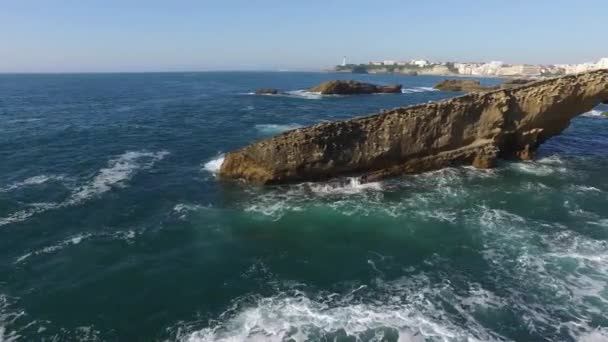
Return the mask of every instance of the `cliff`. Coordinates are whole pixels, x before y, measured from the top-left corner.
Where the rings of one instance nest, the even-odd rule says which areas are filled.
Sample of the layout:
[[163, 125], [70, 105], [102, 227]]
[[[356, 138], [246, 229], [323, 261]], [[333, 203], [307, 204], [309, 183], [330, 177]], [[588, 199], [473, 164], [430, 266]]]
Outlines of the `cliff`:
[[455, 165], [471, 164], [483, 168], [492, 167], [497, 158], [532, 159], [538, 146], [551, 137], [562, 132], [573, 117], [588, 111], [608, 98], [608, 69], [590, 72], [534, 82], [517, 87], [481, 93], [473, 93], [445, 101], [395, 109], [370, 116], [343, 121], [329, 122], [291, 131], [250, 145], [226, 155], [220, 170], [221, 178], [237, 178], [263, 184], [320, 180], [343, 175], [361, 175], [365, 181], [407, 173], [415, 173]]

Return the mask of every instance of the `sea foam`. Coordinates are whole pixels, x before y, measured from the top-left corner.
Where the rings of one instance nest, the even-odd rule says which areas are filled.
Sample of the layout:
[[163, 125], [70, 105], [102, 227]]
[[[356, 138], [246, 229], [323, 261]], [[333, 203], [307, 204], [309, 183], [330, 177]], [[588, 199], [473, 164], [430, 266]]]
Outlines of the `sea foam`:
[[592, 110], [583, 114], [582, 115], [582, 116], [591, 117], [598, 117], [602, 118], [605, 117], [602, 111], [595, 109]]
[[223, 163], [225, 158], [223, 154], [205, 163], [203, 168], [208, 171], [214, 174], [218, 174]]
[[257, 130], [261, 133], [267, 135], [271, 135], [276, 134], [295, 129], [300, 128], [303, 126], [301, 125], [296, 123], [293, 123], [289, 124], [259, 124], [255, 125], [256, 130]]
[[[210, 327], [200, 328], [187, 327], [178, 331], [177, 340], [182, 342], [239, 341], [292, 341], [301, 342], [315, 340], [361, 340], [380, 341], [397, 339], [404, 342], [433, 340], [444, 341], [460, 340], [475, 341], [501, 339], [497, 335], [489, 331], [478, 322], [470, 311], [478, 307], [489, 308], [498, 308], [503, 306], [502, 300], [478, 284], [469, 284], [469, 295], [460, 295], [454, 292], [450, 285], [432, 284], [426, 276], [421, 274], [389, 281], [377, 280], [373, 287], [362, 285], [342, 294], [335, 293], [311, 296], [296, 290], [289, 290], [270, 297], [255, 298], [253, 303], [246, 297], [236, 300], [230, 308], [219, 316], [219, 320], [212, 320]], [[453, 321], [429, 299], [446, 295], [452, 298], [453, 308], [466, 323], [466, 329]]]
[[438, 90], [431, 87], [413, 87], [411, 88], [406, 88], [402, 89], [402, 93], [404, 94], [408, 94], [426, 92], [431, 92], [438, 91]]
[[46, 175], [37, 175], [39, 176], [34, 176], [26, 179], [22, 181], [16, 182], [6, 187], [0, 188], [0, 192], [7, 192], [19, 189], [25, 187], [40, 185], [45, 183], [49, 181], [60, 181], [64, 179], [64, 176]]
[[[95, 177], [89, 182], [75, 189], [65, 201], [57, 203], [34, 203], [29, 205], [29, 208], [14, 213], [4, 218], [0, 218], [0, 226], [24, 221], [29, 218], [37, 214], [50, 210], [80, 204], [92, 198], [99, 196], [115, 187], [124, 187], [126, 182], [132, 178], [137, 171], [151, 168], [154, 164], [167, 156], [170, 153], [166, 151], [152, 152], [137, 152], [129, 151], [109, 161], [107, 167], [100, 169]], [[43, 178], [36, 180], [41, 182]]]

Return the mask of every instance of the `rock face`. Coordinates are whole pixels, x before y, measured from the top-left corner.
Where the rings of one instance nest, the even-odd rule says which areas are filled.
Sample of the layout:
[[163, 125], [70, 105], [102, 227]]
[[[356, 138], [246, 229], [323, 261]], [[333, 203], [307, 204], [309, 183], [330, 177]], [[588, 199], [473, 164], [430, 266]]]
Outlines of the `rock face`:
[[309, 89], [310, 92], [315, 92], [327, 95], [342, 95], [363, 94], [386, 93], [400, 93], [402, 88], [401, 85], [380, 86], [363, 82], [353, 81], [345, 81], [338, 80], [332, 81], [325, 82], [315, 87]]
[[534, 157], [534, 152], [541, 143], [565, 130], [572, 118], [590, 110], [608, 97], [608, 69], [534, 82], [519, 87], [482, 93], [473, 93], [445, 101], [400, 108], [370, 116], [344, 121], [329, 122], [290, 131], [250, 145], [226, 155], [219, 174], [224, 178], [237, 178], [263, 184], [321, 180], [342, 175], [362, 175], [362, 180], [367, 181], [408, 173], [416, 173], [454, 165], [472, 165], [483, 168], [492, 167], [497, 158], [526, 160]]
[[434, 88], [440, 90], [444, 91], [465, 92], [476, 92], [489, 91], [497, 89], [497, 87], [492, 87], [482, 86], [479, 81], [475, 80], [465, 80], [445, 80], [441, 82], [434, 86]]
[[255, 92], [256, 95], [275, 95], [279, 93], [279, 90], [277, 89], [271, 88], [267, 88], [265, 89], [257, 89]]

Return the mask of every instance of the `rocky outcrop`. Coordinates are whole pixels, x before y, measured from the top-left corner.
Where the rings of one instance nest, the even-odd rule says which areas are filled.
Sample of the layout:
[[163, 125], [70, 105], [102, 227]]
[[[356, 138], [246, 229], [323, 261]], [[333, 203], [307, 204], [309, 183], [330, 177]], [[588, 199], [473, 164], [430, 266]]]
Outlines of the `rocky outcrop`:
[[342, 175], [362, 175], [363, 180], [372, 180], [407, 173], [414, 173], [462, 164], [485, 168], [492, 167], [497, 158], [530, 160], [538, 146], [551, 137], [563, 131], [573, 117], [589, 111], [608, 97], [608, 70], [600, 70], [539, 81], [514, 88], [481, 93], [473, 93], [448, 100], [395, 109], [370, 116], [344, 121], [329, 122], [290, 131], [250, 145], [226, 155], [219, 174], [224, 178], [237, 178], [264, 184], [321, 180]]
[[265, 88], [263, 89], [257, 89], [255, 92], [256, 95], [275, 95], [279, 93], [279, 91], [278, 89], [270, 88]]
[[315, 87], [309, 89], [310, 92], [314, 92], [326, 95], [344, 95], [363, 94], [386, 93], [401, 93], [402, 85], [396, 85], [382, 86], [361, 82], [349, 80], [349, 81], [336, 80], [325, 82]]
[[520, 86], [535, 81], [530, 79], [509, 79], [505, 81], [499, 86], [485, 86], [481, 85], [479, 81], [473, 80], [464, 79], [462, 80], [445, 80], [437, 84], [434, 88], [442, 91], [465, 92], [482, 92], [496, 90], [502, 88], [511, 88]]
[[497, 87], [482, 86], [479, 81], [475, 80], [461, 79], [463, 80], [445, 80], [441, 82], [434, 86], [434, 88], [443, 91], [466, 92], [476, 92], [489, 91], [497, 89]]

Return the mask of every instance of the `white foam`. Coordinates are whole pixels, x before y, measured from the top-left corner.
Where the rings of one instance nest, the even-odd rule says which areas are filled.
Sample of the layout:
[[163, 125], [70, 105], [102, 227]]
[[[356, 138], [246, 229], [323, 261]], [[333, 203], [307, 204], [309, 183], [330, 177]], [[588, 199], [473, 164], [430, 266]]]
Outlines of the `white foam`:
[[216, 158], [211, 160], [204, 164], [204, 169], [214, 174], [220, 173], [219, 172], [221, 167], [225, 159], [223, 154]]
[[206, 207], [196, 204], [179, 203], [174, 206], [173, 211], [173, 212], [177, 214], [180, 219], [185, 219], [189, 213], [201, 210], [205, 208], [207, 208]]
[[170, 153], [166, 151], [158, 152], [127, 152], [117, 158], [110, 160], [107, 168], [102, 168], [90, 183], [81, 187], [72, 195], [68, 201], [69, 204], [75, 204], [80, 203], [86, 200], [104, 193], [115, 187], [122, 187], [126, 181], [130, 180], [137, 170], [143, 169], [147, 169], [153, 166], [155, 162], [160, 161]]
[[276, 134], [295, 129], [300, 128], [303, 126], [296, 123], [292, 123], [290, 124], [259, 124], [255, 125], [255, 127], [260, 133], [267, 134]]
[[[68, 206], [77, 205], [102, 194], [110, 190], [115, 187], [121, 187], [125, 186], [125, 182], [131, 179], [135, 173], [139, 170], [151, 168], [155, 163], [161, 160], [170, 153], [166, 151], [158, 152], [127, 152], [113, 159], [108, 162], [108, 167], [102, 168], [90, 182], [74, 190], [68, 199], [63, 202], [57, 203], [44, 203], [30, 204], [30, 208], [16, 212], [4, 218], [0, 218], [0, 226], [14, 223], [21, 222], [37, 214], [50, 210]], [[35, 180], [42, 181], [42, 178]]]
[[556, 167], [555, 164], [545, 163], [530, 161], [521, 161], [512, 163], [511, 162], [512, 168], [516, 170], [521, 172], [538, 176], [546, 176], [551, 175], [557, 172], [560, 173], [564, 173], [568, 170], [563, 167]]
[[32, 186], [40, 185], [52, 180], [60, 181], [64, 178], [63, 176], [45, 175], [37, 175], [39, 176], [34, 176], [26, 179], [22, 181], [16, 182], [4, 188], [0, 188], [0, 192], [6, 192], [11, 191], [25, 187]]
[[[447, 341], [458, 340], [467, 341], [494, 340], [500, 338], [483, 327], [470, 312], [477, 307], [494, 308], [503, 306], [501, 299], [478, 284], [470, 284], [469, 295], [457, 295], [448, 283], [434, 285], [425, 275], [414, 275], [387, 282], [377, 279], [374, 287], [363, 285], [343, 294], [335, 293], [312, 297], [295, 290], [280, 293], [271, 297], [257, 298], [253, 304], [247, 298], [237, 299], [230, 308], [219, 316], [219, 320], [211, 322], [211, 326], [201, 329], [187, 327], [178, 331], [177, 340], [185, 342], [270, 341], [285, 341], [292, 340], [297, 342], [332, 339], [330, 335], [341, 331], [354, 341], [366, 340], [373, 335], [372, 341], [382, 341], [388, 329], [399, 335], [398, 341]], [[449, 318], [441, 306], [432, 301], [438, 296], [450, 298], [454, 308], [465, 321], [463, 326]]]
[[605, 117], [604, 112], [596, 109], [594, 109], [590, 111], [583, 114], [582, 115], [582, 116], [591, 117]]
[[579, 185], [573, 185], [572, 187], [574, 190], [578, 192], [589, 193], [597, 192], [598, 193], [603, 191], [593, 186]]
[[578, 342], [607, 342], [608, 340], [608, 329], [604, 328], [598, 328], [593, 331], [588, 333], [583, 334], [578, 340]]
[[0, 342], [16, 342], [22, 337], [18, 330], [10, 330], [10, 326], [16, 323], [20, 319], [25, 316], [25, 312], [22, 310], [16, 310], [11, 308], [11, 300], [5, 294], [0, 294]]
[[355, 194], [370, 190], [375, 191], [383, 191], [382, 184], [379, 182], [374, 182], [362, 183], [358, 177], [349, 177], [346, 182], [318, 183], [319, 184], [313, 183], [309, 184], [311, 190], [318, 194]]
[[21, 263], [33, 256], [38, 256], [44, 254], [48, 254], [56, 252], [72, 245], [78, 245], [83, 241], [92, 237], [93, 235], [89, 233], [82, 234], [78, 234], [67, 239], [59, 242], [53, 245], [45, 247], [41, 249], [31, 252], [29, 252], [17, 258], [14, 263], [17, 264]]
[[297, 90], [293, 91], [287, 91], [284, 96], [306, 99], [311, 100], [318, 100], [322, 99], [324, 95], [323, 95], [319, 92], [311, 92], [307, 90]]
[[402, 89], [402, 93], [407, 94], [425, 92], [431, 92], [438, 91], [438, 90], [431, 87], [414, 87], [410, 88], [406, 88]]

